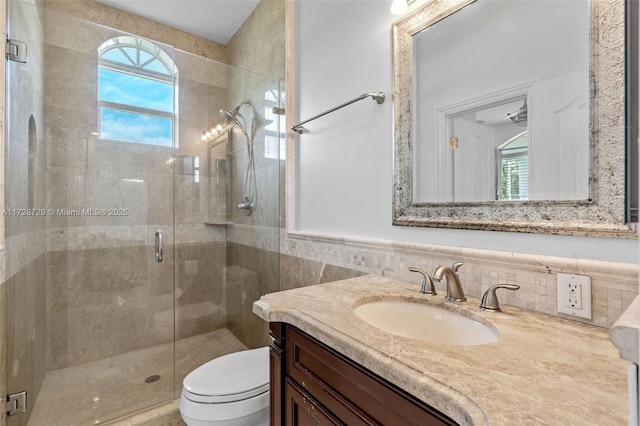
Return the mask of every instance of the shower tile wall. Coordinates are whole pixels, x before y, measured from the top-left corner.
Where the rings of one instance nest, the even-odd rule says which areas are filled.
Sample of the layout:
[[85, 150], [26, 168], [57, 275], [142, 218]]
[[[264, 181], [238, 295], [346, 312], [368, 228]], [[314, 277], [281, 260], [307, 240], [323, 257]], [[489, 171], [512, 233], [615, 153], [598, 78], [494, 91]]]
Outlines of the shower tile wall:
[[[248, 347], [264, 346], [269, 343], [267, 325], [252, 314], [252, 303], [264, 294], [278, 290], [279, 282], [278, 254], [280, 209], [280, 176], [282, 160], [278, 152], [286, 131], [283, 126], [277, 131], [272, 123], [262, 121], [254, 140], [258, 205], [251, 215], [235, 207], [242, 201], [245, 168], [247, 159], [244, 139], [240, 132], [234, 132], [230, 142], [230, 152], [241, 150], [229, 158], [231, 182], [228, 198], [230, 224], [227, 228], [227, 265], [239, 267], [246, 274], [255, 273], [257, 284], [245, 286], [237, 285], [238, 281], [227, 274], [227, 292], [228, 328]], [[270, 79], [261, 79], [255, 76], [231, 75], [229, 81], [229, 93], [234, 94], [228, 105], [235, 105], [246, 99], [252, 100], [261, 120], [278, 120], [270, 111], [273, 106], [285, 107], [284, 103], [274, 104], [270, 99], [281, 91], [279, 81], [285, 78], [285, 17], [286, 5], [284, 0], [263, 0], [227, 45], [228, 49], [229, 64], [271, 77]]]
[[247, 19], [243, 25], [227, 44], [228, 60], [230, 65], [279, 79], [284, 79], [285, 71], [285, 19], [286, 5], [284, 0], [262, 0], [251, 15]]
[[[273, 106], [285, 106], [275, 104], [268, 99], [281, 91], [277, 80], [284, 80], [285, 70], [285, 15], [286, 5], [283, 0], [262, 0], [251, 15], [228, 43], [229, 64], [242, 69], [246, 69], [273, 78], [267, 79], [237, 74], [231, 75], [229, 81], [229, 93], [234, 94], [229, 105], [235, 105], [246, 99], [252, 100], [262, 121], [255, 139], [254, 148], [256, 163], [258, 201], [259, 205], [251, 215], [234, 207], [242, 200], [246, 159], [246, 151], [241, 151], [239, 155], [230, 159], [232, 175], [231, 196], [229, 200], [231, 217], [234, 224], [249, 225], [258, 227], [275, 228], [279, 227], [279, 193], [273, 190], [279, 187], [280, 167], [279, 144], [274, 146], [273, 142], [282, 140], [287, 131], [282, 127], [279, 135], [265, 130], [268, 125], [270, 130], [274, 126], [264, 121], [279, 119], [270, 112]], [[241, 137], [232, 138], [230, 152], [243, 148], [246, 141]]]
[[52, 251], [47, 254], [47, 294], [50, 342], [49, 369], [63, 368], [171, 341], [174, 335], [164, 339], [156, 333], [148, 312], [157, 309], [173, 309], [172, 288], [156, 288], [149, 286], [148, 282], [167, 282], [153, 278], [155, 274], [170, 273], [171, 268], [165, 266], [162, 271], [152, 265], [152, 260], [140, 266], [140, 259], [147, 259], [153, 256], [152, 248], [139, 245], [128, 247]]
[[[225, 46], [164, 25], [91, 0], [44, 0], [49, 10], [55, 10], [62, 16], [73, 16], [101, 25], [144, 37], [173, 46], [177, 49], [191, 53], [204, 58], [212, 59], [218, 62], [227, 63], [227, 52]], [[76, 43], [82, 43], [84, 41], [71, 32], [63, 36]]]
[[252, 348], [269, 345], [270, 341], [267, 323], [263, 321], [252, 312], [253, 302], [259, 299], [261, 295], [277, 291], [279, 283], [278, 252], [271, 251], [247, 245], [227, 243], [227, 258], [230, 265], [235, 265], [226, 268], [227, 308], [227, 328], [246, 346]]

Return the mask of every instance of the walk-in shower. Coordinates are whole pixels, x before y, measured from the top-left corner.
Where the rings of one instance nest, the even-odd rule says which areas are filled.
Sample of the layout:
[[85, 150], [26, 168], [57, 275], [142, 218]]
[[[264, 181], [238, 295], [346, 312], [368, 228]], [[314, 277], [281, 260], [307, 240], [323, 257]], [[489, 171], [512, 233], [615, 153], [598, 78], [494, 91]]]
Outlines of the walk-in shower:
[[[251, 304], [263, 294], [279, 289], [278, 230], [280, 159], [267, 155], [266, 138], [282, 138], [276, 121], [266, 126], [273, 108], [281, 108], [281, 79], [245, 70], [202, 56], [239, 57], [242, 51], [260, 55], [260, 49], [240, 40], [220, 53], [203, 41], [182, 44], [198, 46], [197, 55], [152, 39], [170, 33], [178, 41], [189, 36], [132, 15], [120, 20], [124, 13], [84, 0], [26, 2], [8, 0], [8, 33], [28, 46], [27, 63], [7, 61], [5, 208], [35, 214], [5, 216], [7, 267], [6, 389], [10, 393], [27, 391], [27, 411], [7, 418], [8, 426], [65, 426], [99, 424], [177, 399], [185, 375], [204, 362], [227, 353], [268, 344], [266, 325], [251, 313]], [[236, 129], [211, 142], [201, 140], [201, 128], [221, 121], [220, 110], [228, 111]], [[163, 233], [163, 262], [155, 260], [156, 229]], [[130, 34], [111, 27], [133, 23], [139, 34]], [[234, 207], [246, 201], [252, 216]]]

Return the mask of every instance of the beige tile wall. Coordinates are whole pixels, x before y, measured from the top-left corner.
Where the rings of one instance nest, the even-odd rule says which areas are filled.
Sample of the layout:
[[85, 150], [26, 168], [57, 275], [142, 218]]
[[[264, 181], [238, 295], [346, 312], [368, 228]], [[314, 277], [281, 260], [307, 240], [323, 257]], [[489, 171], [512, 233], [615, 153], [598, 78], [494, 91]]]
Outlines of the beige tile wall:
[[[415, 266], [430, 272], [438, 265], [462, 261], [464, 265], [459, 272], [466, 294], [479, 299], [489, 286], [504, 283], [517, 284], [522, 287], [515, 292], [505, 290], [499, 293], [501, 303], [609, 328], [638, 294], [639, 265], [583, 259], [533, 255], [495, 251], [415, 244], [378, 240], [350, 239], [319, 235], [288, 234], [280, 228], [280, 291], [368, 274], [374, 274], [416, 283], [417, 292], [422, 277], [408, 271], [408, 266]], [[556, 281], [558, 272], [592, 276], [592, 320], [585, 320], [557, 313]], [[271, 251], [277, 250], [269, 238], [251, 239], [252, 231], [247, 227], [236, 227], [233, 237], [237, 244], [251, 244], [264, 250]], [[442, 292], [446, 291], [443, 283], [436, 283], [436, 288]]]
[[[364, 273], [370, 273], [416, 283], [417, 290], [422, 277], [407, 270], [410, 265], [430, 272], [440, 264], [465, 263], [458, 271], [466, 294], [479, 299], [489, 286], [502, 283], [517, 284], [522, 287], [514, 292], [503, 290], [499, 295], [501, 303], [525, 309], [563, 317], [608, 328], [612, 325], [638, 294], [638, 265], [594, 260], [534, 255], [485, 250], [393, 242], [389, 241], [340, 238], [318, 235], [287, 234], [282, 230], [281, 241], [281, 289], [287, 289], [327, 281], [336, 277], [345, 278]], [[556, 278], [559, 272], [592, 276], [592, 320], [586, 320], [557, 313]], [[435, 283], [438, 291], [446, 291], [443, 283]]]
[[279, 79], [284, 79], [285, 73], [285, 16], [287, 4], [284, 0], [262, 0], [236, 33], [227, 45], [229, 65]]
[[[232, 95], [229, 105], [233, 106], [246, 99], [250, 99], [257, 111], [259, 122], [254, 139], [254, 148], [258, 199], [256, 208], [251, 215], [234, 207], [241, 201], [247, 160], [244, 137], [238, 132], [233, 133], [230, 150], [238, 153], [230, 157], [231, 183], [228, 198], [230, 224], [227, 228], [227, 271], [241, 271], [247, 282], [242, 285], [240, 278], [227, 275], [226, 285], [227, 291], [228, 328], [248, 347], [264, 346], [269, 343], [267, 324], [252, 314], [252, 303], [265, 293], [277, 291], [279, 280], [278, 258], [280, 207], [280, 173], [283, 162], [279, 159], [277, 149], [267, 145], [264, 120], [273, 104], [266, 99], [272, 93], [277, 95], [280, 90], [280, 80], [284, 78], [285, 52], [285, 11], [287, 3], [283, 0], [263, 0], [227, 45], [229, 64], [239, 68], [249, 70], [258, 74], [230, 73], [229, 85]], [[254, 281], [247, 277], [255, 277]]]
[[[137, 35], [171, 45], [181, 50], [194, 53], [199, 56], [227, 64], [227, 56], [225, 46], [201, 38], [166, 26], [158, 23], [97, 2], [93, 0], [46, 0], [47, 8], [65, 15], [73, 16], [111, 28], [116, 28], [122, 31]], [[76, 34], [70, 34], [66, 37], [72, 38], [81, 43], [82, 39]]]

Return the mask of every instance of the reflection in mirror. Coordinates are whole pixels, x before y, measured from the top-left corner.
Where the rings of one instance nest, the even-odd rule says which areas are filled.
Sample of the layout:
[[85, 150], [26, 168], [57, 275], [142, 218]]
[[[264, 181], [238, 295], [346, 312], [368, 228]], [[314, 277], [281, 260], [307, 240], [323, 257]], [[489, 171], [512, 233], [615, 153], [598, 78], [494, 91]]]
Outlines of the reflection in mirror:
[[423, 188], [428, 197], [423, 201], [434, 202], [469, 202], [495, 200], [527, 200], [529, 195], [528, 184], [529, 142], [526, 97], [520, 98], [444, 116], [446, 136], [449, 144], [446, 150], [440, 149], [435, 151], [443, 152], [444, 159], [440, 164], [451, 165], [450, 170], [439, 170], [444, 176], [443, 185], [415, 184], [419, 189]]
[[[413, 35], [415, 147], [416, 172], [414, 176], [415, 201], [432, 203], [477, 202], [500, 200], [575, 200], [588, 198], [589, 136], [589, 79], [589, 0], [557, 1], [524, 1], [480, 0]], [[529, 149], [514, 151], [515, 143], [521, 144], [527, 140]], [[527, 139], [510, 140], [528, 129]]]
[[394, 225], [529, 232], [634, 238], [636, 234], [625, 218], [625, 0], [519, 1], [483, 0], [431, 0], [393, 24], [394, 86]]
[[230, 204], [226, 201], [231, 199], [231, 186], [228, 185], [230, 169], [230, 164], [227, 156], [228, 148], [228, 144], [232, 128], [228, 127], [207, 143], [207, 158], [202, 160], [208, 172], [203, 175], [203, 179], [208, 179], [209, 185], [206, 208], [208, 216], [205, 222], [209, 224], [219, 225], [227, 223], [227, 218], [231, 216]]
[[182, 155], [178, 155], [176, 158], [176, 174], [183, 176], [190, 176], [193, 183], [200, 183], [200, 159], [198, 156]]

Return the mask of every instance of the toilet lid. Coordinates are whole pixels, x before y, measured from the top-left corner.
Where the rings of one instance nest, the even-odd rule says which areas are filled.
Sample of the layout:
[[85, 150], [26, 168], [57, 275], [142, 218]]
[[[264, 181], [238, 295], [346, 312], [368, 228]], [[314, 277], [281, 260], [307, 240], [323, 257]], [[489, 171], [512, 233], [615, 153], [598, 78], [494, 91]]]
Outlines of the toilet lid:
[[207, 402], [211, 403], [236, 401], [248, 398], [266, 392], [269, 387], [269, 351], [268, 347], [261, 348], [228, 354], [208, 362], [197, 368], [187, 375], [183, 382], [183, 387], [188, 399], [199, 402]]

